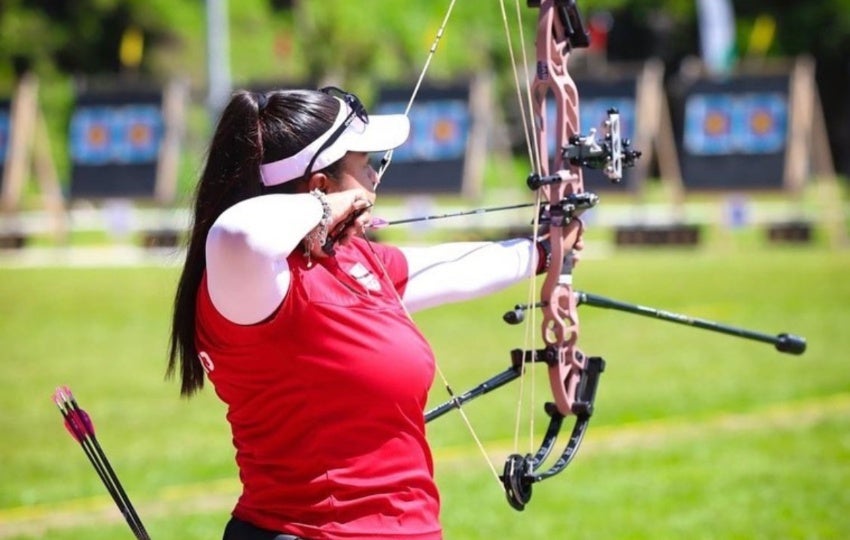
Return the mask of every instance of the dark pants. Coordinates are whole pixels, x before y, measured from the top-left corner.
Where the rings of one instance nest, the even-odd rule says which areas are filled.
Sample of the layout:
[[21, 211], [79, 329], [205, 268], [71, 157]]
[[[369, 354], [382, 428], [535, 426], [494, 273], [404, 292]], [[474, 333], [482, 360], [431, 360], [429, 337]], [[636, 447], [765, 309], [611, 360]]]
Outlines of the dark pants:
[[279, 533], [257, 527], [233, 516], [226, 526], [224, 533], [223, 540], [307, 540], [300, 537], [288, 534]]

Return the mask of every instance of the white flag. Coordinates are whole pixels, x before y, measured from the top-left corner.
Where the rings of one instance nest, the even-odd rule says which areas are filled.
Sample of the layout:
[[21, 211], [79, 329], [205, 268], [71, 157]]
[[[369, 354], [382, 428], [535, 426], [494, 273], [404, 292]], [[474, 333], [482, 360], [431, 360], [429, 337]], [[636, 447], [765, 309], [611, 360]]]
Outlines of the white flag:
[[701, 56], [709, 72], [713, 74], [725, 74], [729, 72], [735, 59], [735, 21], [734, 14], [730, 0], [698, 0], [698, 16], [700, 36]]

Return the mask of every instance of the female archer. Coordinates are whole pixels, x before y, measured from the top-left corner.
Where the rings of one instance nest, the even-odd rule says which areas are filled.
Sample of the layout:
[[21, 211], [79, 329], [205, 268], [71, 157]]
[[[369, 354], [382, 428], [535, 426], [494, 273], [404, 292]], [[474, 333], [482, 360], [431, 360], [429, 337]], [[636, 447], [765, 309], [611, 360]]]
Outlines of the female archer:
[[182, 395], [191, 396], [209, 380], [226, 406], [243, 490], [224, 533], [225, 540], [260, 539], [350, 540], [370, 538], [440, 540], [439, 495], [434, 482], [432, 460], [425, 434], [423, 411], [435, 368], [431, 347], [410, 318], [410, 312], [492, 293], [546, 268], [546, 249], [526, 239], [442, 244], [430, 247], [397, 248], [364, 239], [379, 180], [368, 154], [399, 147], [409, 135], [409, 121], [402, 115], [369, 116], [357, 97], [332, 87], [318, 91], [237, 92], [232, 96], [217, 125], [197, 189], [187, 255], [175, 297], [167, 374], [180, 373]]

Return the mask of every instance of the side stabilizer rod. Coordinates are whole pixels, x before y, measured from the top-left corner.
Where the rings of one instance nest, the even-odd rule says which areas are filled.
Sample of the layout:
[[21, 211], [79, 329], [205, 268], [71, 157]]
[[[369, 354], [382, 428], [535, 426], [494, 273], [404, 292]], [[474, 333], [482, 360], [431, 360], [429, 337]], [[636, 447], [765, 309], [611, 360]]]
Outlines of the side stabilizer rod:
[[631, 304], [584, 292], [577, 292], [578, 303], [602, 308], [613, 309], [685, 325], [771, 344], [780, 352], [798, 355], [803, 354], [806, 349], [806, 341], [803, 337], [788, 333], [773, 335], [732, 326], [711, 321], [635, 304]]
[[[621, 311], [679, 324], [707, 330], [774, 345], [777, 351], [788, 354], [801, 355], [806, 351], [807, 343], [804, 337], [789, 333], [781, 333], [774, 335], [732, 326], [716, 322], [636, 304], [632, 304], [577, 290], [575, 294], [579, 305], [585, 304], [590, 306]], [[542, 303], [537, 303], [531, 306], [522, 304], [517, 305], [514, 309], [506, 313], [502, 318], [509, 324], [517, 324], [524, 319], [524, 311], [530, 308], [542, 307]]]

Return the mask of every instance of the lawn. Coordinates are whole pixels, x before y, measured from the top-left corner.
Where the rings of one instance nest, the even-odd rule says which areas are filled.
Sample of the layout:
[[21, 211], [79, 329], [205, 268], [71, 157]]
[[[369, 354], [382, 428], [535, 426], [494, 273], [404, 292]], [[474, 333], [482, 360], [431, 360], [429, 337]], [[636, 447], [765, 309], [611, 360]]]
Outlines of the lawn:
[[[782, 355], [768, 345], [619, 312], [582, 307], [581, 349], [606, 360], [593, 421], [582, 449], [566, 472], [535, 486], [532, 502], [522, 514], [509, 508], [485, 461], [456, 412], [428, 425], [443, 499], [443, 517], [447, 539], [530, 538], [850, 538], [850, 368], [846, 365], [850, 346], [850, 253], [825, 247], [773, 248], [757, 245], [753, 248], [590, 252], [575, 271], [578, 287], [588, 292], [774, 334], [785, 331], [806, 336], [809, 347], [803, 356]], [[171, 296], [178, 272], [174, 266], [101, 268], [0, 268], [1, 341], [0, 377], [0, 539], [112, 539], [133, 538], [77, 444], [65, 432], [50, 396], [56, 385], [68, 384], [94, 419], [100, 441], [154, 539], [218, 538], [239, 490], [223, 408], [209, 389], [190, 401], [179, 398], [176, 383], [163, 381]], [[489, 298], [418, 314], [416, 318], [438, 353], [441, 367], [456, 392], [507, 367], [509, 349], [524, 346], [524, 330], [501, 322], [502, 313], [528, 296], [526, 284]], [[463, 408], [497, 469], [513, 447], [519, 384], [514, 383]], [[534, 387], [538, 402], [545, 398], [545, 373], [540, 371], [522, 385], [526, 398]], [[437, 379], [431, 402], [443, 400], [447, 392]], [[544, 425], [536, 406], [536, 439]], [[518, 446], [523, 453], [530, 446], [523, 435]]]

